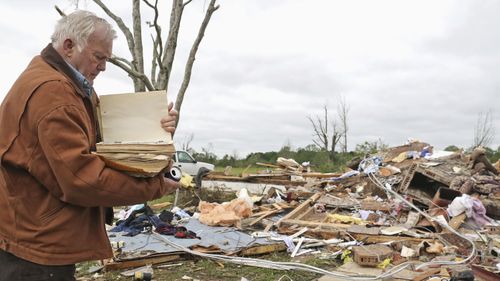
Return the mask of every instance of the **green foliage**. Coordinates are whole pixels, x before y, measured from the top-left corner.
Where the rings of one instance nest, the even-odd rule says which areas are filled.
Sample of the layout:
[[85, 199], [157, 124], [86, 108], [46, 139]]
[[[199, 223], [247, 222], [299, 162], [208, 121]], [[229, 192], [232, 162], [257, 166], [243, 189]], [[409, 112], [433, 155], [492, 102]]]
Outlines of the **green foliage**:
[[193, 150], [191, 155], [198, 161], [213, 163], [217, 161], [217, 156], [213, 153], [209, 152], [205, 152], [199, 153]]
[[490, 162], [494, 163], [500, 159], [500, 146], [498, 147], [497, 147], [496, 151], [490, 148], [486, 147], [486, 153], [485, 153]]
[[292, 149], [291, 145], [288, 143], [282, 147], [278, 153], [281, 157], [288, 158], [292, 158], [293, 154], [294, 156], [294, 151]]
[[278, 157], [278, 152], [264, 152], [266, 153], [261, 152], [258, 152], [254, 153], [249, 153], [243, 162], [243, 164], [249, 165], [247, 164], [253, 164], [258, 162], [267, 163], [275, 163]]
[[[500, 159], [500, 146], [495, 149], [488, 147], [484, 147], [485, 149], [485, 154], [488, 159], [491, 163], [494, 163]], [[449, 145], [443, 150], [448, 151], [455, 152], [460, 150], [460, 148], [454, 145]], [[472, 148], [469, 149], [472, 150]]]
[[357, 144], [355, 148], [355, 152], [359, 155], [364, 155], [377, 153], [375, 152], [380, 151], [387, 149], [388, 145], [385, 143], [379, 138], [378, 140], [370, 142], [366, 141], [360, 144]]
[[455, 152], [460, 150], [461, 149], [454, 145], [450, 145], [448, 146], [443, 150], [446, 151]]
[[[198, 153], [195, 151], [191, 151], [191, 153], [197, 160], [215, 164], [221, 172], [226, 166], [231, 166], [233, 170], [232, 174], [236, 176], [235, 171], [243, 171], [247, 166], [252, 165], [251, 171], [247, 171], [249, 174], [255, 172], [255, 170], [260, 168], [254, 164], [259, 163], [276, 164], [278, 157], [291, 158], [298, 162], [298, 163], [309, 162], [313, 171], [320, 172], [334, 172], [342, 170], [342, 169], [346, 162], [356, 155], [354, 152], [344, 153], [335, 153], [333, 156], [333, 161], [329, 152], [320, 149], [315, 145], [308, 145], [303, 148], [292, 149], [291, 145], [285, 144], [278, 152], [274, 151], [268, 152], [254, 152], [250, 153], [243, 159], [236, 159], [234, 155], [224, 155], [220, 160], [214, 155], [202, 153]], [[263, 166], [260, 170], [264, 170]]]
[[226, 154], [227, 155], [224, 155], [222, 159], [218, 160], [218, 162], [217, 164], [223, 167], [230, 166], [235, 166], [237, 161], [237, 160], [234, 156]]
[[318, 151], [307, 161], [310, 161], [312, 169], [315, 171], [320, 172], [333, 172], [339, 169], [338, 164], [337, 162], [337, 166], [333, 161], [330, 160], [330, 153], [325, 151]]
[[[276, 164], [278, 157], [291, 158], [297, 161], [298, 163], [309, 162], [313, 171], [320, 172], [342, 172], [347, 162], [356, 157], [363, 157], [368, 154], [373, 154], [379, 151], [386, 150], [389, 146], [380, 140], [370, 142], [366, 141], [357, 145], [355, 151], [345, 153], [335, 152], [332, 156], [329, 152], [322, 150], [315, 145], [311, 144], [302, 148], [292, 149], [290, 144], [284, 145], [279, 151], [263, 152], [255, 152], [249, 153], [244, 159], [237, 159], [235, 155], [225, 155], [220, 159], [211, 153], [198, 153], [195, 151], [191, 151], [192, 155], [198, 160], [212, 163], [221, 169], [227, 166], [232, 166], [234, 171], [243, 171], [248, 165], [252, 165], [252, 169], [246, 172], [254, 173], [261, 168], [254, 164], [261, 163]], [[500, 146], [495, 150], [486, 147], [486, 157], [493, 163], [500, 159]], [[460, 149], [452, 144], [444, 149], [447, 151], [456, 151]], [[238, 175], [233, 172], [232, 175]]]

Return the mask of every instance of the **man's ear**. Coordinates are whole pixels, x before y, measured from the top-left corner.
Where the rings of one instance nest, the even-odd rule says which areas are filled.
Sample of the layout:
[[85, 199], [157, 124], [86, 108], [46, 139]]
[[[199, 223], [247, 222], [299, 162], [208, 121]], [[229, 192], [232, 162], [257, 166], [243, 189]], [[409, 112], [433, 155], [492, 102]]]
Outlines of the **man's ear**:
[[76, 46], [74, 42], [70, 39], [65, 39], [62, 45], [63, 52], [68, 58], [72, 56], [76, 50]]

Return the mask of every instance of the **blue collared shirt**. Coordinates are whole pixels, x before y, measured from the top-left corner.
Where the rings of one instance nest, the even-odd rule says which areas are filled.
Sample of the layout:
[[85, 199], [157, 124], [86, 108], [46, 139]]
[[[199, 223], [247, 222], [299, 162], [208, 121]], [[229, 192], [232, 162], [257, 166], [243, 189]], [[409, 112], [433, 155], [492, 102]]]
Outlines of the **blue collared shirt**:
[[75, 68], [69, 63], [66, 62], [75, 75], [76, 78], [81, 85], [85, 92], [90, 98], [92, 94], [92, 87], [89, 81]]

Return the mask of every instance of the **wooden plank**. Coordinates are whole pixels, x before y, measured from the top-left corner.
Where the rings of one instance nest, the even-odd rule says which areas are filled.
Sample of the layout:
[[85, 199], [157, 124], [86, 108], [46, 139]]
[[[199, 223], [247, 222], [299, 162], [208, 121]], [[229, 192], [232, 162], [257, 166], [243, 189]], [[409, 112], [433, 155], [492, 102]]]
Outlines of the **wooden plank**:
[[386, 202], [370, 201], [361, 201], [361, 209], [364, 210], [369, 210], [378, 211], [376, 210], [388, 212], [392, 211], [391, 206], [389, 206]]
[[119, 261], [112, 262], [104, 265], [105, 270], [117, 270], [122, 269], [139, 267], [147, 265], [159, 264], [182, 259], [180, 254], [176, 254], [174, 255], [165, 255], [150, 257], [139, 259]]
[[471, 264], [471, 267], [475, 277], [482, 278], [479, 280], [487, 280], [496, 281], [500, 280], [500, 279], [497, 274], [488, 270], [487, 270], [480, 266], [479, 265]]
[[260, 178], [249, 178], [249, 181], [254, 183], [269, 184], [281, 185], [288, 186], [301, 186], [305, 184], [307, 182], [301, 181], [291, 181], [287, 179], [280, 179]]
[[452, 179], [453, 178], [448, 175], [442, 171], [441, 171], [437, 168], [430, 167], [428, 168], [424, 168], [419, 166], [415, 171], [432, 179], [442, 183], [448, 186], [450, 185]]
[[164, 203], [159, 203], [151, 205], [150, 206], [151, 208], [156, 209], [162, 209], [167, 207], [173, 204], [171, 203], [173, 202], [162, 202]]
[[436, 275], [440, 273], [441, 272], [441, 268], [434, 268], [423, 272], [411, 280], [414, 281], [420, 281], [425, 280], [430, 277], [434, 275]]
[[325, 228], [332, 229], [347, 229], [352, 226], [349, 224], [328, 223], [307, 221], [291, 219], [286, 219], [288, 220], [283, 220], [282, 219], [281, 224], [286, 225], [296, 225], [305, 227], [316, 228], [314, 227], [325, 229]]
[[[328, 230], [330, 229], [309, 229], [306, 233], [308, 236], [317, 238], [322, 239], [329, 239], [336, 238], [343, 233], [345, 233], [345, 229]], [[284, 225], [278, 229], [278, 233], [290, 235], [296, 232], [296, 229], [289, 228], [288, 225]]]
[[273, 210], [266, 212], [254, 220], [248, 225], [251, 226], [252, 226], [264, 218], [270, 215], [280, 212], [279, 210]]
[[414, 176], [416, 170], [419, 164], [413, 163], [407, 170], [401, 183], [400, 184], [399, 188], [399, 192], [406, 192]]
[[274, 243], [276, 244], [265, 245], [261, 245], [250, 247], [243, 249], [240, 253], [240, 255], [245, 256], [251, 256], [263, 254], [276, 252], [286, 250], [287, 248], [286, 244], [282, 243]]
[[305, 212], [303, 212], [296, 217], [295, 219], [297, 220], [301, 220], [302, 218], [306, 217], [312, 213], [313, 212], [313, 208], [312, 207], [308, 208]]
[[[461, 214], [452, 218], [449, 223], [450, 227], [456, 230], [461, 226], [464, 221], [466, 217], [466, 214], [464, 213], [462, 214]], [[449, 230], [445, 229], [444, 232], [450, 232]]]
[[309, 173], [302, 173], [301, 176], [305, 178], [309, 177], [320, 178], [327, 178], [338, 177], [342, 175], [338, 173], [323, 173], [311, 172]]
[[276, 210], [282, 210], [282, 207], [277, 203], [273, 203], [272, 205], [275, 209], [276, 207]]
[[275, 224], [271, 222], [267, 224], [264, 230], [264, 232], [269, 232], [274, 225]]
[[259, 162], [257, 162], [256, 165], [268, 167], [275, 168], [280, 168], [280, 166], [272, 164], [265, 163]]
[[282, 208], [285, 209], [294, 208], [292, 207], [295, 207], [290, 204], [285, 202], [277, 202], [279, 203], [275, 203], [272, 205], [276, 204]]
[[205, 179], [214, 180], [218, 180], [231, 181], [229, 180], [238, 181], [244, 181], [247, 179], [242, 177], [236, 176], [229, 176], [217, 174], [213, 174], [211, 173], [207, 175], [206, 175]]
[[260, 216], [269, 212], [271, 211], [273, 211], [267, 208], [264, 207], [266, 206], [262, 206], [259, 208], [263, 210], [258, 212], [252, 214], [252, 215], [249, 216], [252, 217], [260, 217]]
[[352, 233], [360, 234], [373, 235], [379, 235], [381, 227], [368, 227], [360, 225], [351, 225], [347, 230], [347, 232]]
[[317, 200], [325, 193], [322, 192], [318, 192], [320, 193], [316, 193], [297, 207], [284, 217], [279, 220], [276, 224], [278, 227], [282, 221], [289, 220], [293, 218], [297, 215], [305, 211]]
[[434, 239], [422, 238], [418, 238], [402, 236], [397, 236], [375, 235], [371, 235], [354, 233], [350, 233], [356, 240], [365, 242], [367, 244], [371, 244], [384, 243], [392, 241], [403, 242], [409, 242], [413, 245], [417, 245], [423, 241], [432, 242], [433, 240]]

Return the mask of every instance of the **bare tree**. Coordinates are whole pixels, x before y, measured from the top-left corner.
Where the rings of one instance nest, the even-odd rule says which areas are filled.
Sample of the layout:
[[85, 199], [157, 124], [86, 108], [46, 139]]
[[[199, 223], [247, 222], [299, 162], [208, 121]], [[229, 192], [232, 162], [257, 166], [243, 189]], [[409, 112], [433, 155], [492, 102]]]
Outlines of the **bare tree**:
[[347, 137], [349, 129], [348, 124], [348, 115], [350, 108], [348, 105], [344, 96], [341, 96], [339, 101], [338, 108], [338, 113], [340, 124], [340, 131], [342, 138], [342, 151], [347, 154], [348, 148], [348, 144]]
[[493, 123], [491, 110], [488, 110], [486, 113], [482, 112], [479, 113], [474, 131], [474, 140], [473, 147], [484, 146], [488, 146], [492, 141], [494, 137], [495, 133], [495, 129]]
[[[338, 129], [337, 124], [334, 119], [329, 122], [328, 108], [325, 104], [324, 109], [324, 115], [321, 119], [318, 115], [314, 120], [311, 116], [307, 117], [311, 123], [313, 127], [314, 135], [313, 133], [314, 138], [313, 140], [314, 144], [324, 151], [329, 152], [330, 157], [333, 161], [336, 150], [337, 145], [340, 140], [341, 134]], [[329, 130], [330, 125], [332, 130], [330, 135]]]
[[189, 135], [185, 137], [185, 141], [182, 144], [182, 149], [186, 151], [190, 150], [190, 145], [194, 138], [194, 134], [192, 133], [190, 134]]
[[232, 151], [231, 157], [235, 160], [239, 159], [238, 151], [236, 149]]
[[[184, 9], [192, 0], [173, 0], [170, 15], [168, 34], [165, 41], [159, 19], [160, 12], [158, 8], [158, 0], [137, 0], [132, 0], [132, 30], [124, 23], [123, 19], [114, 13], [100, 0], [92, 0], [112, 19], [114, 20], [125, 37], [132, 60], [114, 55], [108, 61], [115, 65], [127, 73], [134, 83], [134, 88], [136, 92], [168, 89], [172, 67], [174, 61], [181, 20]], [[203, 38], [207, 27], [212, 15], [220, 6], [216, 4], [216, 0], [211, 0], [207, 8], [196, 38], [191, 48], [186, 64], [184, 72], [184, 77], [175, 102], [175, 109], [180, 113], [183, 100], [191, 78], [191, 74], [198, 49]], [[151, 39], [153, 43], [152, 54], [152, 65], [149, 78], [146, 74], [144, 66], [144, 56], [142, 32], [141, 2], [154, 11], [154, 20], [145, 22], [154, 30]], [[79, 1], [72, 0], [78, 8]], [[62, 11], [56, 7], [59, 13], [63, 15]], [[180, 115], [176, 122], [179, 123]]]
[[214, 147], [212, 143], [210, 143], [212, 142], [208, 143], [206, 147], [202, 147], [202, 154], [204, 158], [204, 160], [210, 162], [215, 161], [216, 157], [217, 158], [215, 154], [213, 153]]

